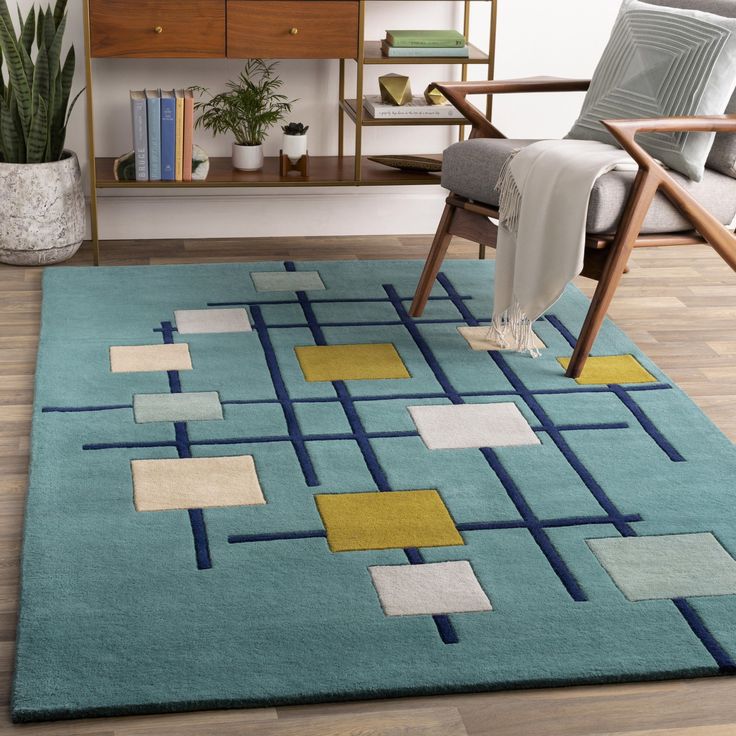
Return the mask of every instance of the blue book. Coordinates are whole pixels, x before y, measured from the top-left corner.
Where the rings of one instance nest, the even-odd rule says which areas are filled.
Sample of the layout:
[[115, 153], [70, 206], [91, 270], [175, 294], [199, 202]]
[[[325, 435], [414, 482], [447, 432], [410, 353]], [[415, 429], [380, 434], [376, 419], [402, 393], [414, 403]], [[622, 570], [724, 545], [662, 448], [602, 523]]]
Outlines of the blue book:
[[144, 91], [130, 91], [130, 98], [132, 120], [133, 144], [135, 159], [135, 165], [136, 181], [147, 181], [149, 173], [148, 170], [148, 147], [147, 124], [146, 99]]
[[152, 181], [160, 181], [162, 176], [161, 165], [161, 99], [159, 90], [146, 90], [146, 95], [148, 126], [148, 148], [149, 170], [149, 179]]
[[160, 102], [161, 110], [161, 178], [165, 181], [175, 181], [176, 153], [176, 102], [175, 91], [160, 91], [161, 98]]

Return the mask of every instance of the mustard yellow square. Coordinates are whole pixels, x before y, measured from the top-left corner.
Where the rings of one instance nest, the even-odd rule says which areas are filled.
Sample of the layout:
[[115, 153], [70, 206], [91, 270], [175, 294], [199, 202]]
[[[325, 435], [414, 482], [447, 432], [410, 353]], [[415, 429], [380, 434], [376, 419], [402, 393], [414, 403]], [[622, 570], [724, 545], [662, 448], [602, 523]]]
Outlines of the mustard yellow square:
[[408, 491], [331, 494], [316, 495], [315, 500], [326, 530], [328, 544], [332, 552], [415, 547], [430, 547], [464, 545], [463, 539], [459, 533], [444, 503], [436, 490], [414, 490]]
[[306, 380], [310, 382], [327, 381], [387, 379], [405, 379], [411, 377], [393, 344], [363, 344], [295, 347], [295, 351]]
[[[618, 355], [614, 356], [588, 357], [580, 377], [574, 380], [579, 384], [623, 384], [656, 382], [656, 378], [649, 373], [632, 355]], [[566, 370], [571, 359], [558, 357], [558, 361]]]

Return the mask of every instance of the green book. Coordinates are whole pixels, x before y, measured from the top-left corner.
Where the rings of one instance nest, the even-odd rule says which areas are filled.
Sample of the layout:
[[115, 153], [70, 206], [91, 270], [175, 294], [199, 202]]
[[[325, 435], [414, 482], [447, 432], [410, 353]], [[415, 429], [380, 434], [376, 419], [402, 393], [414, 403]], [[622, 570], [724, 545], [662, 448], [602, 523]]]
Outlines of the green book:
[[462, 47], [466, 45], [466, 39], [461, 33], [455, 30], [390, 30], [386, 32], [386, 40], [390, 46], [407, 48], [416, 47], [435, 47], [439, 48], [458, 47]]

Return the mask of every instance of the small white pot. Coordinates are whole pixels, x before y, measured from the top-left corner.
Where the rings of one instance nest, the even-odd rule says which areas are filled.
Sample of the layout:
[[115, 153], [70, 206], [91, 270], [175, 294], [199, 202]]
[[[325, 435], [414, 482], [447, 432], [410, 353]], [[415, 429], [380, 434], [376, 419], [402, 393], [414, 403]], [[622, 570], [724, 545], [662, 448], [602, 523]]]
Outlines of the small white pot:
[[302, 156], [307, 153], [307, 135], [294, 135], [284, 134], [283, 139], [282, 152], [288, 157], [292, 164], [296, 164]]
[[254, 171], [262, 169], [264, 164], [263, 144], [250, 146], [233, 143], [232, 148], [232, 160], [234, 168], [245, 171]]

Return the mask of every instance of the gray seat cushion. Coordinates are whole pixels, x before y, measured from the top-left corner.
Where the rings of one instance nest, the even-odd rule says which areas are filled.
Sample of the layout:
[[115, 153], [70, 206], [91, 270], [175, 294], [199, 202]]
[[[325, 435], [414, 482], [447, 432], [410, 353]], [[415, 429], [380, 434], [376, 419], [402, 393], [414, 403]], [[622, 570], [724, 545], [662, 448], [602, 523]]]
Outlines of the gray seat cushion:
[[[493, 206], [498, 206], [498, 195], [495, 188], [502, 165], [514, 149], [523, 147], [534, 141], [513, 139], [482, 139], [478, 138], [454, 144], [443, 153], [442, 186], [460, 196]], [[592, 190], [587, 222], [587, 231], [592, 234], [610, 233], [615, 231], [623, 211], [635, 176], [635, 172], [613, 171], [599, 178]], [[702, 181], [695, 182], [676, 172], [671, 172], [673, 177], [698, 201], [725, 225], [731, 223], [736, 215], [736, 179], [706, 168]], [[693, 227], [662, 194], [658, 193], [645, 220], [642, 233], [665, 233], [689, 230]]]

